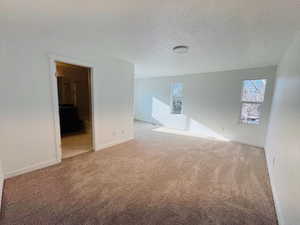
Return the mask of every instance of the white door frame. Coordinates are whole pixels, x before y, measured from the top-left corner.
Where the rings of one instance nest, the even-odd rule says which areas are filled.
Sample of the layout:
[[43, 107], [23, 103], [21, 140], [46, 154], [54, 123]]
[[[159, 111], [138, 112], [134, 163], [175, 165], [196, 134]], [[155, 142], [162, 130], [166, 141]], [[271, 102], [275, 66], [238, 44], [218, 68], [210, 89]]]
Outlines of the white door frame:
[[94, 98], [93, 91], [94, 87], [93, 82], [93, 77], [95, 69], [95, 66], [89, 63], [76, 59], [57, 55], [53, 54], [49, 54], [50, 70], [51, 95], [52, 101], [52, 111], [53, 117], [54, 127], [55, 147], [56, 145], [55, 152], [56, 158], [59, 163], [62, 159], [61, 136], [60, 130], [59, 107], [58, 92], [56, 72], [56, 62], [61, 62], [90, 68], [90, 88], [91, 108], [91, 120], [92, 124], [91, 128], [92, 134], [92, 146], [91, 151], [95, 151], [95, 141], [94, 108]]

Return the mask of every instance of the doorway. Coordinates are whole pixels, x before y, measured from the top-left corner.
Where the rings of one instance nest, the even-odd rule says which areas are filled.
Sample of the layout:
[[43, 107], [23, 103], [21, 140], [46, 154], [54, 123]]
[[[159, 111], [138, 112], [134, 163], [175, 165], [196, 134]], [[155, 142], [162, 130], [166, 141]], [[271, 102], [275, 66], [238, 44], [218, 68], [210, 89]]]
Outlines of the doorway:
[[91, 68], [59, 61], [55, 61], [56, 72], [55, 73], [56, 78], [58, 103], [61, 149], [61, 158], [64, 159], [76, 156], [77, 155], [88, 152], [93, 150], [93, 129], [91, 91]]

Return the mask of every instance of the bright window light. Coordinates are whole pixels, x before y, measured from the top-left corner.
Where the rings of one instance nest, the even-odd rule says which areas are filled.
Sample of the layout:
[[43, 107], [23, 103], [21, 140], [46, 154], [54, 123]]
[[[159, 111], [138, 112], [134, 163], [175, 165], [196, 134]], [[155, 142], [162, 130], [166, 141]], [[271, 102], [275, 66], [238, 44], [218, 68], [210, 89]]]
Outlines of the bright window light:
[[182, 114], [183, 112], [183, 108], [182, 110], [183, 104], [183, 85], [180, 83], [176, 83], [172, 85], [171, 90], [171, 114]]
[[241, 102], [242, 102], [241, 115], [241, 122], [247, 124], [258, 124], [260, 123], [261, 115], [261, 108], [264, 101], [265, 92], [267, 80], [265, 79], [260, 79], [256, 80], [244, 80], [243, 83]]

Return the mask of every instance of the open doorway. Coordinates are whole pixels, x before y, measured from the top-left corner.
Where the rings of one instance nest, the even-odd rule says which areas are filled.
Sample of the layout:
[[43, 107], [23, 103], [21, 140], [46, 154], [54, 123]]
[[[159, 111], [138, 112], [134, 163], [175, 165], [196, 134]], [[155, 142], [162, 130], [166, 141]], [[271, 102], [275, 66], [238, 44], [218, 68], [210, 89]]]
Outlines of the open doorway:
[[61, 142], [62, 159], [69, 158], [87, 152], [92, 151], [93, 147], [92, 121], [91, 90], [91, 68], [67, 63], [59, 61], [55, 61], [56, 71], [57, 88], [59, 111], [59, 119]]

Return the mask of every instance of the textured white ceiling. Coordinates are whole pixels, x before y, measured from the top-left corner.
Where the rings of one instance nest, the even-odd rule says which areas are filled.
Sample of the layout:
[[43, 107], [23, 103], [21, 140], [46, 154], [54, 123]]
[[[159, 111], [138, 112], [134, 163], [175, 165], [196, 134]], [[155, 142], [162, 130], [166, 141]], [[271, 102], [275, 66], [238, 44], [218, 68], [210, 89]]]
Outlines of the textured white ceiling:
[[[285, 49], [296, 31], [300, 29], [300, 0], [108, 0], [7, 0], [0, 0], [0, 13], [3, 27], [4, 22], [11, 28], [10, 33], [16, 27], [23, 32], [24, 38], [29, 34], [41, 39], [56, 38], [74, 43], [89, 42], [96, 50], [130, 61], [136, 65], [136, 75], [139, 77], [182, 74], [237, 69], [273, 65], [277, 64]], [[190, 47], [189, 53], [184, 55], [177, 55], [172, 52], [173, 46], [182, 44]]]

